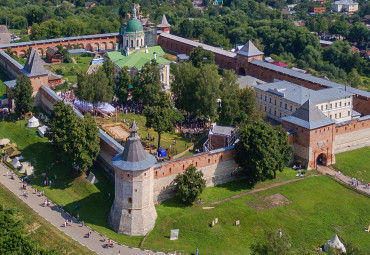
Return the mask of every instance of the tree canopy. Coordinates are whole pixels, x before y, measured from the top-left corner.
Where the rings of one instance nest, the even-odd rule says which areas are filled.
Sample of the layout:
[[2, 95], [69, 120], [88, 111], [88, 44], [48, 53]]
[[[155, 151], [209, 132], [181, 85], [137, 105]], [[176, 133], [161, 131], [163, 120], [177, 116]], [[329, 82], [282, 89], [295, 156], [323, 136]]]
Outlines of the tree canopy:
[[241, 126], [238, 132], [239, 141], [236, 145], [236, 150], [235, 161], [245, 172], [251, 181], [256, 181], [276, 178], [276, 171], [283, 171], [284, 166], [290, 161], [292, 155], [293, 149], [288, 143], [288, 138], [285, 130], [281, 126], [273, 127], [269, 124], [260, 120], [254, 123]]
[[115, 88], [114, 92], [116, 97], [118, 98], [118, 102], [119, 104], [123, 104], [127, 99], [128, 98], [129, 86], [132, 83], [131, 78], [128, 72], [128, 68], [127, 67], [123, 67], [119, 72], [116, 78], [115, 79]]
[[18, 75], [15, 88], [12, 91], [12, 97], [14, 98], [15, 102], [15, 109], [17, 114], [24, 114], [28, 112], [32, 109], [33, 101], [32, 95], [33, 91], [30, 79], [24, 74], [20, 74], [22, 75]]
[[195, 168], [192, 164], [190, 166], [186, 168], [184, 172], [182, 174], [178, 174], [175, 180], [177, 192], [176, 193], [180, 200], [185, 203], [190, 204], [195, 201], [204, 190], [206, 186], [206, 182], [203, 178], [203, 174], [201, 171], [197, 171], [196, 166]]
[[98, 133], [98, 129], [94, 120], [88, 112], [83, 119], [78, 117], [73, 110], [72, 106], [66, 104], [61, 100], [54, 105], [54, 110], [48, 123], [49, 128], [47, 134], [48, 138], [52, 141], [57, 151], [61, 153], [61, 158], [67, 162], [71, 162], [73, 166], [80, 171], [85, 172], [90, 168], [98, 155], [100, 150], [100, 139]]

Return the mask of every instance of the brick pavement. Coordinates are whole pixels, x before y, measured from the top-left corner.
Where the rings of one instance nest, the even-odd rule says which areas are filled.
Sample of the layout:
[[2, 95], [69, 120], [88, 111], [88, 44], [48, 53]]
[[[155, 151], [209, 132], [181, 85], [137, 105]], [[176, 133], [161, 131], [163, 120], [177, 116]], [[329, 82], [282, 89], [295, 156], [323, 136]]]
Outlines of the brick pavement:
[[[92, 235], [88, 238], [85, 237], [90, 230], [87, 226], [83, 226], [74, 219], [71, 226], [64, 227], [63, 225], [66, 219], [69, 219], [68, 214], [58, 208], [56, 205], [52, 204], [48, 207], [42, 205], [46, 197], [40, 197], [32, 192], [32, 188], [28, 185], [29, 197], [27, 198], [23, 197], [22, 183], [20, 179], [16, 177], [15, 180], [10, 179], [10, 170], [0, 163], [0, 182], [36, 212], [61, 231], [73, 239], [97, 254], [116, 254], [138, 255], [159, 254], [163, 254], [165, 253], [138, 249], [114, 243], [114, 248], [104, 248], [103, 237], [96, 232], [92, 231]], [[6, 172], [9, 172], [7, 177]]]

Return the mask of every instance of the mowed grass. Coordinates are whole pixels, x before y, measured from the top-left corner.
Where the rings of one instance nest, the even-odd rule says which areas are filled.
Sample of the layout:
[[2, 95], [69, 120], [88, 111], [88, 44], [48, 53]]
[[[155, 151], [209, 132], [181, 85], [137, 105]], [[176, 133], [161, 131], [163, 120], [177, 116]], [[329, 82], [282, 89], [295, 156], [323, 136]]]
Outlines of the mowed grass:
[[341, 153], [335, 155], [336, 163], [333, 167], [337, 170], [339, 170], [349, 177], [355, 177], [359, 180], [363, 179], [365, 183], [370, 183], [370, 147], [366, 147], [358, 149]]
[[40, 216], [29, 207], [20, 199], [0, 183], [0, 203], [6, 210], [10, 209], [14, 212], [16, 219], [21, 221], [25, 224], [26, 233], [33, 243], [37, 244], [38, 247], [41, 247], [47, 250], [56, 250], [64, 254], [95, 254], [88, 249], [72, 239], [63, 233]]
[[[134, 118], [139, 126], [139, 130], [138, 132], [144, 142], [148, 136], [155, 139], [149, 143], [157, 148], [158, 142], [158, 134], [152, 128], [148, 129], [145, 127], [146, 119], [144, 115], [138, 114], [134, 114], [130, 113], [126, 114], [119, 112], [117, 116], [117, 122], [115, 121], [115, 117], [107, 118], [103, 118], [99, 117], [96, 121], [98, 123], [108, 124], [120, 122], [126, 119], [126, 125], [128, 122], [128, 126], [130, 126]], [[175, 132], [171, 133], [167, 133], [161, 134], [161, 147], [165, 149], [169, 148], [170, 144], [172, 150], [175, 149], [175, 153], [170, 154], [175, 155], [185, 151], [188, 148], [194, 145], [197, 141], [206, 134], [200, 134], [193, 136], [193, 140], [191, 142], [190, 138], [185, 138], [180, 132], [176, 133]], [[194, 150], [190, 150], [185, 156], [192, 155], [196, 152]], [[178, 141], [174, 144], [174, 140]]]
[[[337, 234], [346, 241], [352, 242], [363, 251], [370, 251], [369, 234], [363, 230], [368, 226], [370, 219], [370, 204], [368, 198], [351, 191], [326, 176], [315, 176], [264, 191], [242, 197], [216, 205], [214, 209], [205, 210], [200, 207], [208, 204], [198, 205], [192, 207], [184, 206], [175, 199], [165, 201], [157, 207], [158, 217], [156, 225], [144, 243], [145, 248], [155, 249], [165, 251], [182, 251], [188, 254], [194, 253], [197, 247], [200, 254], [249, 254], [251, 244], [264, 239], [264, 230], [272, 229], [276, 231], [280, 228], [292, 237], [292, 249], [297, 250], [303, 247], [311, 249], [323, 244]], [[276, 193], [280, 193], [292, 202], [287, 205], [272, 209], [257, 211], [249, 207], [247, 203], [258, 203], [262, 198]], [[225, 188], [216, 187], [208, 188], [202, 196], [214, 197], [218, 199], [218, 194]], [[171, 229], [179, 229], [179, 240], [170, 242], [169, 238]], [[209, 226], [216, 217], [220, 222], [213, 228]], [[240, 220], [241, 226], [234, 226], [235, 220]]]
[[87, 57], [75, 56], [71, 54], [71, 58], [72, 57], [76, 60], [77, 64], [71, 63], [60, 63], [46, 64], [44, 65], [46, 69], [53, 71], [54, 73], [56, 69], [62, 69], [63, 73], [63, 80], [64, 80], [69, 83], [73, 84], [77, 82], [77, 72], [86, 73], [90, 65], [92, 58], [93, 57]]
[[[8, 122], [0, 122], [0, 136], [11, 139], [11, 143], [16, 142], [18, 147], [26, 161], [30, 161], [34, 167], [36, 177], [29, 182], [40, 191], [43, 190], [46, 196], [59, 206], [63, 205], [65, 210], [72, 213], [75, 217], [78, 213], [81, 220], [98, 232], [118, 242], [131, 246], [138, 246], [142, 238], [140, 237], [130, 237], [118, 234], [109, 228], [108, 221], [108, 215], [114, 199], [114, 184], [107, 179], [95, 166], [92, 170], [99, 182], [95, 185], [90, 184], [86, 179], [86, 175], [77, 173], [76, 171], [72, 170], [70, 165], [56, 162], [57, 154], [52, 145], [46, 138], [41, 138], [36, 134], [37, 128], [30, 129], [25, 127], [27, 121], [18, 121], [14, 123]], [[51, 186], [44, 186], [44, 179], [40, 174], [45, 173], [49, 180], [55, 181], [55, 184]], [[80, 203], [80, 209], [76, 210], [74, 208]], [[108, 193], [110, 193], [110, 199], [108, 199]]]

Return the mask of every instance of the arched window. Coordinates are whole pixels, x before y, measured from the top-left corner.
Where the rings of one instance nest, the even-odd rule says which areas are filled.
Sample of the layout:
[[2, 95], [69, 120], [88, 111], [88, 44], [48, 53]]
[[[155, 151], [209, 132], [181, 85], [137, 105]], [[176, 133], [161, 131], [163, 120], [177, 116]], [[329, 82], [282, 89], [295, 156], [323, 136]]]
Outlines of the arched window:
[[141, 46], [145, 45], [143, 43], [143, 39], [141, 39]]
[[131, 48], [135, 47], [134, 46], [134, 43], [132, 39], [131, 41]]
[[137, 39], [136, 47], [139, 47], [139, 40]]

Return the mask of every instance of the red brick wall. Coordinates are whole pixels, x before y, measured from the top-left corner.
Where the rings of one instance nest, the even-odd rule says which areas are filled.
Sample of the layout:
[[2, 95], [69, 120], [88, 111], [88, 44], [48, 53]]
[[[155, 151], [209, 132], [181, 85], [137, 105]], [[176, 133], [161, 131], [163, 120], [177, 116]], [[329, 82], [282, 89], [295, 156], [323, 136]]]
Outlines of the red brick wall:
[[196, 155], [162, 163], [162, 166], [154, 169], [154, 178], [160, 178], [172, 175], [176, 175], [183, 172], [186, 168], [192, 164], [197, 168], [209, 166], [215, 164], [226, 161], [233, 160], [235, 151], [235, 149], [231, 149], [229, 150], [223, 151], [216, 153], [206, 153], [196, 154]]
[[210, 145], [213, 150], [216, 149], [222, 148], [226, 147], [226, 136], [211, 134], [209, 136], [209, 141]]
[[[346, 125], [338, 126], [335, 127], [335, 135], [339, 135], [341, 134], [348, 133], [363, 129], [370, 128], [370, 119], [362, 121], [353, 120]], [[369, 135], [370, 137], [370, 134]]]
[[360, 113], [366, 115], [370, 115], [370, 98], [365, 97], [357, 95], [353, 97], [353, 102], [354, 110], [355, 110]]
[[47, 86], [48, 86], [48, 76], [46, 73], [45, 75], [33, 77], [30, 77], [31, 85], [32, 83], [33, 92], [37, 92], [40, 88], [42, 85]]

